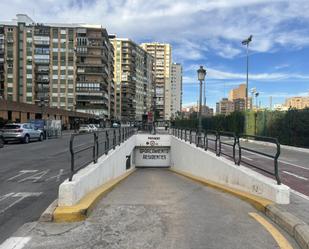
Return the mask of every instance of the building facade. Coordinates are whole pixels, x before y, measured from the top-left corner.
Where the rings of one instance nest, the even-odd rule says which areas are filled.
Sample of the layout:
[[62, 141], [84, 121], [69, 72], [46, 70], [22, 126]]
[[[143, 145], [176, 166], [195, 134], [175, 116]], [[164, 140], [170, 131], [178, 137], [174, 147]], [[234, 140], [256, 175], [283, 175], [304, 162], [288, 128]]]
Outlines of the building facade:
[[245, 99], [246, 97], [246, 84], [241, 84], [236, 88], [232, 89], [229, 93], [229, 95], [228, 99], [232, 101], [235, 99]]
[[114, 113], [114, 85], [113, 78], [114, 80], [113, 67], [113, 47], [109, 40], [107, 31], [99, 26], [85, 26], [76, 28], [76, 66], [77, 70], [76, 77], [76, 110], [80, 112], [84, 112], [108, 119], [113, 119]]
[[158, 115], [158, 120], [169, 120], [171, 117], [171, 78], [172, 56], [172, 49], [170, 44], [159, 43], [155, 42], [156, 43], [144, 43], [140, 46], [146, 51], [151, 54], [154, 58], [153, 70], [155, 75], [155, 108]]
[[147, 52], [145, 50], [129, 39], [122, 39], [111, 36], [111, 41], [114, 47], [115, 54], [114, 61], [115, 102], [115, 116], [117, 120], [125, 122], [128, 121], [142, 121], [144, 115], [146, 115], [153, 110], [154, 82], [154, 74], [153, 70], [154, 58]]
[[216, 114], [219, 114], [228, 115], [233, 112], [234, 112], [235, 108], [234, 106], [234, 102], [230, 100], [227, 98], [222, 98], [222, 100], [220, 102], [216, 103]]
[[[228, 100], [234, 102], [235, 107], [235, 111], [243, 111], [247, 108], [245, 108], [246, 104], [246, 84], [241, 84], [236, 88], [232, 89], [229, 93], [229, 95]], [[252, 109], [252, 98], [250, 97], [248, 97], [247, 109]]]
[[291, 97], [286, 100], [285, 105], [287, 108], [291, 108], [300, 109], [309, 108], [309, 97]]
[[[20, 14], [12, 22], [0, 22], [0, 94], [3, 99], [10, 101], [37, 105], [73, 111], [77, 111], [95, 115], [101, 118], [111, 118], [113, 114], [113, 103], [109, 104], [111, 92], [113, 95], [113, 52], [106, 30], [100, 26], [96, 26], [73, 24], [50, 24], [35, 23], [28, 15]], [[80, 37], [85, 34], [84, 43], [80, 43]], [[82, 35], [80, 30], [85, 31]], [[97, 42], [94, 46], [93, 41]]]
[[177, 113], [181, 112], [182, 108], [182, 68], [181, 64], [177, 63], [173, 63], [172, 65], [171, 74], [171, 118], [174, 119], [177, 115]]

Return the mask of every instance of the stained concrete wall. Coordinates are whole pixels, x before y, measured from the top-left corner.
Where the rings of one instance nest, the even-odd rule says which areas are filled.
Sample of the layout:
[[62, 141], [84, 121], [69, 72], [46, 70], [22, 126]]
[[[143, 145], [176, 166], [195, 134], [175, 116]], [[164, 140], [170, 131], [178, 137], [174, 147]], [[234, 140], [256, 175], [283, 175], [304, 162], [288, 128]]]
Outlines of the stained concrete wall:
[[276, 181], [260, 174], [248, 168], [241, 166], [237, 166], [230, 161], [222, 157], [217, 157], [214, 153], [206, 151], [201, 148], [198, 148], [194, 145], [172, 136], [171, 139], [171, 167], [176, 169], [205, 179], [217, 183], [250, 193], [270, 200], [280, 204], [289, 204], [289, 188], [285, 185], [277, 185]]
[[[103, 156], [99, 158], [96, 164], [91, 164], [74, 175], [73, 180], [70, 182], [67, 180], [60, 185], [59, 190], [58, 202], [58, 206], [71, 206], [76, 204], [86, 195], [93, 190], [97, 188], [103, 184], [123, 174], [127, 171], [126, 168], [126, 156], [133, 154], [133, 150], [135, 146], [136, 142], [136, 134], [126, 141], [119, 146], [116, 147], [115, 150], [111, 150], [108, 154]], [[131, 163], [131, 168], [134, 167]]]

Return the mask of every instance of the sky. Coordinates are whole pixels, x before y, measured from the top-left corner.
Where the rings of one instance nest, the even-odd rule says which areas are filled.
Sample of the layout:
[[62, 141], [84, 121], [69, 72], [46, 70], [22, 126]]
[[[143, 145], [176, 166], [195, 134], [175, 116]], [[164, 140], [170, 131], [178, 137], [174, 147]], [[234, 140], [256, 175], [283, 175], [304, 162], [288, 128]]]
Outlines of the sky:
[[262, 107], [269, 107], [272, 96], [272, 104], [283, 103], [287, 97], [296, 96], [309, 96], [309, 0], [161, 0], [26, 0], [0, 0], [1, 21], [11, 20], [18, 13], [25, 13], [37, 22], [65, 22], [100, 24], [107, 29], [108, 33], [132, 39], [137, 43], [154, 41], [170, 43], [173, 49], [172, 53], [173, 61], [183, 64], [183, 105], [196, 104], [198, 96], [197, 70], [201, 64], [207, 69], [206, 82], [206, 103], [212, 108], [222, 97], [226, 97], [231, 89], [246, 81], [246, 49], [240, 42], [253, 34], [253, 38], [249, 48], [249, 89], [256, 88], [259, 93], [259, 100]]

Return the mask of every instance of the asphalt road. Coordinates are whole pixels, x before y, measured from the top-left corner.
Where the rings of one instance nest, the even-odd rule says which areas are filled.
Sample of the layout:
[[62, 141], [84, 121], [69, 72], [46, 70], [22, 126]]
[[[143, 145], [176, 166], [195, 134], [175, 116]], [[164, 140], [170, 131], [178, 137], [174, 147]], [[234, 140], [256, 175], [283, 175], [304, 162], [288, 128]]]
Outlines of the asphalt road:
[[[58, 223], [35, 223], [26, 225], [15, 234], [25, 244], [24, 248], [31, 249], [70, 249], [74, 248], [85, 249], [91, 248], [128, 249], [169, 249], [173, 248], [182, 249], [192, 248], [197, 249], [236, 249], [262, 249], [278, 248], [279, 237], [272, 238], [276, 229], [282, 235], [286, 248], [299, 248], [294, 240], [250, 205], [229, 194], [210, 188], [164, 169], [139, 169], [117, 186], [97, 204], [93, 212], [87, 220], [82, 222], [62, 224]], [[271, 227], [268, 232], [264, 227], [267, 222]], [[265, 221], [261, 223], [253, 217], [258, 217]], [[290, 243], [291, 247], [286, 246]]]
[[[283, 184], [289, 186], [292, 190], [296, 191], [296, 194], [305, 195], [305, 198], [309, 199], [309, 152], [303, 152], [281, 147], [281, 152], [278, 161], [279, 176]], [[251, 167], [249, 163], [262, 169], [274, 172], [274, 160], [261, 155], [243, 150], [242, 153], [242, 160], [241, 165], [252, 168], [252, 169], [261, 173], [269, 177], [275, 178], [273, 176], [266, 174], [262, 171], [258, 169]], [[242, 141], [241, 145], [254, 150], [268, 154], [275, 155], [276, 149], [274, 145], [270, 144], [266, 144], [264, 145], [250, 142]], [[232, 156], [232, 147], [222, 144], [222, 153]], [[210, 141], [209, 144], [210, 148], [214, 148], [214, 142]], [[221, 155], [223, 156], [233, 161], [233, 159], [225, 155]], [[231, 140], [226, 139], [225, 142], [233, 143]], [[236, 149], [236, 155], [238, 155], [238, 151]]]
[[[67, 134], [62, 137], [57, 139], [44, 140], [43, 142], [32, 142], [28, 144], [9, 144], [0, 150], [0, 244], [23, 224], [29, 222], [37, 220], [44, 211], [57, 197], [58, 187], [61, 182], [69, 176], [70, 168], [69, 140], [70, 136]], [[87, 136], [77, 141], [81, 145], [88, 145], [89, 138]]]

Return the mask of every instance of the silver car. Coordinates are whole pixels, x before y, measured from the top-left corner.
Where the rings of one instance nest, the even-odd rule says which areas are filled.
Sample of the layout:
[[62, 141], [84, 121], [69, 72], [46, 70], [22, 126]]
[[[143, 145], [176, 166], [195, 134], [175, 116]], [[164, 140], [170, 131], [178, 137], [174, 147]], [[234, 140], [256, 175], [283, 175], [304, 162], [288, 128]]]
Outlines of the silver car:
[[31, 141], [35, 140], [42, 141], [44, 137], [43, 135], [43, 131], [36, 128], [35, 128], [33, 124], [29, 123], [15, 123], [11, 124], [8, 124], [4, 126], [3, 131], [3, 137], [6, 143], [9, 141], [19, 141], [24, 143], [28, 143]]

